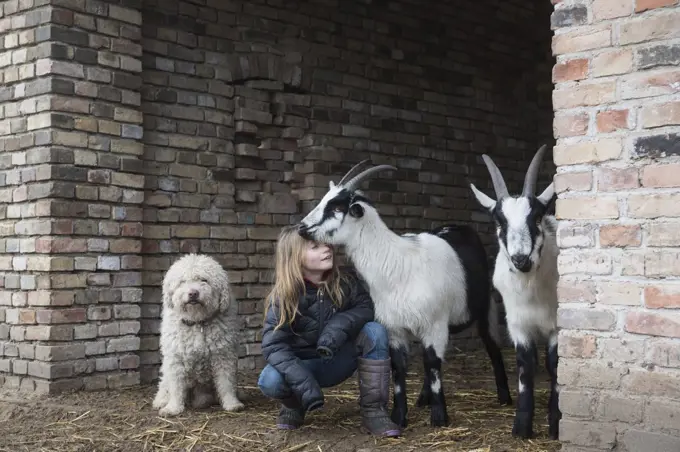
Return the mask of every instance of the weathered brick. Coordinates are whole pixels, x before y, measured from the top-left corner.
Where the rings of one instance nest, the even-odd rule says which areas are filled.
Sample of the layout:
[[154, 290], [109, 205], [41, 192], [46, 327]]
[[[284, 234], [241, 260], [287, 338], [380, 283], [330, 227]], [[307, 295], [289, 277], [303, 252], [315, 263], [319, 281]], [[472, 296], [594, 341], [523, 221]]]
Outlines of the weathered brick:
[[552, 40], [552, 51], [554, 55], [559, 55], [586, 51], [610, 46], [612, 41], [612, 32], [610, 26], [598, 26], [580, 30], [570, 31], [554, 36]]
[[676, 313], [660, 313], [637, 312], [633, 311], [626, 314], [625, 326], [625, 330], [632, 333], [666, 337], [680, 337], [680, 314]]
[[594, 21], [599, 21], [632, 15], [634, 7], [632, 1], [608, 0], [593, 0], [592, 7]]
[[563, 331], [560, 332], [560, 336], [558, 344], [558, 355], [561, 357], [586, 358], [591, 358], [595, 356], [597, 348], [595, 336], [590, 334], [574, 334]]
[[560, 328], [573, 329], [579, 329], [605, 331], [611, 331], [616, 325], [616, 318], [612, 312], [608, 311], [600, 310], [589, 308], [580, 309], [574, 308], [560, 308], [558, 311], [558, 325]]
[[625, 168], [621, 169], [617, 168], [602, 168], [598, 178], [598, 189], [603, 192], [610, 191], [630, 190], [639, 187], [639, 176], [637, 168]]
[[644, 128], [650, 128], [671, 125], [680, 125], [680, 102], [668, 102], [668, 103], [649, 105], [642, 108], [640, 113], [641, 123]]
[[631, 195], [628, 199], [628, 215], [633, 218], [653, 218], [665, 216], [668, 217], [676, 217], [680, 216], [680, 194], [676, 193], [663, 193], [659, 194]]
[[600, 140], [589, 142], [583, 142], [572, 144], [564, 144], [556, 146], [553, 151], [554, 159], [556, 165], [565, 165], [585, 163], [605, 161], [618, 158], [621, 154], [622, 150], [621, 141], [618, 139], [598, 139]]
[[619, 209], [616, 197], [603, 197], [590, 197], [562, 198], [557, 200], [556, 205], [556, 214], [559, 219], [615, 219], [619, 217]]
[[592, 172], [570, 172], [568, 173], [560, 173], [555, 175], [554, 178], [555, 189], [558, 194], [569, 191], [590, 191], [593, 184], [593, 179]]
[[584, 83], [567, 88], [555, 89], [553, 92], [553, 107], [556, 109], [564, 109], [582, 106], [591, 106], [609, 103], [614, 101], [616, 97], [616, 82], [600, 82], [596, 83], [592, 83]]
[[598, 420], [612, 422], [623, 422], [633, 424], [641, 422], [643, 410], [643, 401], [641, 398], [619, 397], [611, 395], [603, 395], [598, 405], [597, 412]]
[[668, 13], [659, 15], [647, 15], [635, 20], [628, 21], [621, 25], [619, 39], [621, 44], [629, 44], [647, 41], [654, 39], [670, 39], [680, 36], [680, 30], [677, 25], [680, 21], [680, 12], [676, 11], [669, 11]]
[[633, 51], [626, 49], [619, 49], [615, 50], [610, 50], [602, 52], [592, 58], [591, 63], [590, 70], [592, 77], [601, 77], [627, 73], [632, 71], [634, 58], [633, 57]]
[[636, 0], [636, 5], [635, 12], [642, 12], [648, 10], [670, 6], [677, 4], [679, 0]]
[[676, 246], [677, 243], [680, 243], [680, 229], [676, 223], [664, 222], [654, 222], [646, 226], [645, 230], [646, 242], [649, 247], [669, 247]]
[[645, 48], [638, 49], [636, 53], [639, 69], [649, 69], [661, 66], [677, 66], [680, 62], [680, 45], [657, 45]]
[[664, 367], [675, 368], [680, 369], [680, 348], [677, 347], [677, 341], [674, 339], [652, 338], [648, 340], [646, 350], [645, 361], [654, 365]]
[[554, 133], [556, 137], [566, 137], [584, 135], [588, 132], [589, 116], [587, 113], [579, 113], [577, 114], [557, 114], [554, 120], [553, 127]]
[[561, 302], [591, 303], [595, 302], [596, 295], [595, 286], [592, 281], [573, 279], [561, 277], [558, 282], [558, 296]]
[[612, 449], [616, 443], [616, 429], [614, 425], [608, 423], [596, 422], [580, 422], [575, 420], [563, 419], [560, 423], [560, 439], [576, 445], [591, 447], [598, 449]]
[[566, 8], [556, 9], [551, 16], [551, 24], [553, 28], [581, 25], [587, 23], [587, 7], [584, 5], [574, 5]]

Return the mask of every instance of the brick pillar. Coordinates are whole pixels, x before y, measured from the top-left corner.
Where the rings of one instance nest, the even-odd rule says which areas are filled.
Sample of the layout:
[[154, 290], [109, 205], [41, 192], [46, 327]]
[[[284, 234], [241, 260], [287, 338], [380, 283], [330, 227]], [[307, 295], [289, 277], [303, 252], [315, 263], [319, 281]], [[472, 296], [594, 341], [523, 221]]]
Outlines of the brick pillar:
[[560, 248], [559, 381], [562, 386], [560, 403], [564, 416], [561, 425], [562, 451], [628, 450], [650, 452], [680, 450], [680, 283], [680, 250], [680, 183], [678, 157], [680, 153], [680, 71], [677, 66], [679, 50], [676, 39], [680, 36], [680, 7], [676, 1], [595, 1], [588, 5], [558, 4], [551, 20], [555, 31], [553, 49], [558, 58], [553, 74], [556, 85], [553, 97], [556, 113], [554, 128], [558, 142], [553, 154], [558, 171], [555, 181], [559, 197], [555, 211], [561, 221], [559, 239]]
[[4, 286], [0, 292], [1, 340], [13, 340], [3, 343], [4, 357], [0, 362], [6, 385], [50, 394], [66, 389], [90, 389], [133, 385], [139, 382], [138, 334], [140, 326], [142, 209], [144, 178], [141, 174], [142, 136], [141, 94], [141, 13], [128, 2], [69, 2], [61, 6], [47, 5], [45, 1], [7, 1], [3, 3], [0, 31], [3, 35], [4, 87], [0, 87], [3, 117], [0, 128], [0, 180], [2, 187], [0, 214], [0, 269]]

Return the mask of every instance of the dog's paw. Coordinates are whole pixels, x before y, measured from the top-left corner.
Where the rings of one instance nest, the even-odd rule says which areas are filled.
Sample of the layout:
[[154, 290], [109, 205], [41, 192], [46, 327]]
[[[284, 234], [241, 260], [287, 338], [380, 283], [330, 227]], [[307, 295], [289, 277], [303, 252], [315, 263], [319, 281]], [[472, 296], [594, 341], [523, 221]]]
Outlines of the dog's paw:
[[242, 410], [245, 406], [241, 401], [235, 398], [230, 399], [222, 403], [222, 408], [226, 411], [238, 411]]
[[159, 415], [164, 416], [175, 416], [180, 414], [184, 411], [184, 407], [180, 405], [171, 403], [168, 403], [167, 405], [159, 410]]
[[159, 392], [154, 399], [152, 403], [153, 408], [157, 410], [159, 410], [167, 405], [168, 402], [167, 397], [167, 393], [163, 393]]

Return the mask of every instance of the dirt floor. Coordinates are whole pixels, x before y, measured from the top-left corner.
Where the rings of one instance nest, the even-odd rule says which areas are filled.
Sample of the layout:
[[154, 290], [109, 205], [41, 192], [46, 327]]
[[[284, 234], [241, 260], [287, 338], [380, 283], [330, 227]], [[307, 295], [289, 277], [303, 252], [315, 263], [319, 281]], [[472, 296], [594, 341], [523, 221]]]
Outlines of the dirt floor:
[[[453, 349], [449, 354], [443, 374], [449, 412], [452, 422], [450, 427], [434, 429], [429, 426], [429, 409], [414, 407], [421, 385], [422, 365], [417, 359], [411, 363], [408, 383], [409, 425], [401, 439], [375, 439], [359, 430], [360, 418], [357, 402], [358, 389], [355, 376], [337, 388], [326, 389], [326, 405], [324, 409], [310, 414], [304, 427], [294, 432], [279, 432], [273, 428], [278, 406], [262, 396], [255, 384], [257, 375], [243, 375], [240, 387], [246, 409], [238, 413], [221, 412], [217, 407], [201, 411], [189, 411], [175, 418], [161, 418], [151, 406], [156, 386], [117, 391], [80, 393], [31, 400], [21, 399], [16, 394], [0, 396], [0, 451], [121, 452], [162, 451], [206, 452], [210, 451], [353, 452], [384, 451], [463, 451], [472, 452], [559, 451], [559, 443], [547, 439], [547, 420], [548, 378], [545, 372], [538, 375], [535, 426], [536, 438], [528, 441], [512, 439], [511, 434], [514, 407], [498, 407], [489, 359], [482, 353], [461, 353]], [[516, 398], [516, 379], [514, 353], [507, 349], [504, 353], [514, 402]]]

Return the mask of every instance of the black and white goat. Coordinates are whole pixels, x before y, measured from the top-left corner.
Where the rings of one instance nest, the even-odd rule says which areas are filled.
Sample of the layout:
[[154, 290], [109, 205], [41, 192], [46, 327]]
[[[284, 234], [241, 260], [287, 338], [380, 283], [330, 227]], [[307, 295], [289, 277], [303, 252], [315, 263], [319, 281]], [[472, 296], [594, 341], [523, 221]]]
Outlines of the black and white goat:
[[561, 414], [558, 405], [557, 378], [557, 285], [558, 281], [557, 262], [559, 251], [556, 241], [557, 222], [554, 216], [547, 214], [554, 197], [554, 184], [550, 184], [537, 198], [534, 194], [538, 172], [545, 150], [545, 144], [535, 154], [526, 173], [522, 194], [518, 196], [511, 196], [499, 169], [487, 155], [482, 156], [489, 171], [497, 199], [493, 200], [471, 184], [472, 191], [480, 204], [487, 209], [496, 225], [499, 249], [495, 265], [493, 284], [502, 296], [506, 313], [508, 332], [515, 346], [518, 372], [518, 398], [512, 435], [524, 438], [533, 437], [534, 395], [534, 376], [537, 366], [537, 341], [547, 340], [546, 366], [551, 380], [551, 389], [549, 403], [549, 436], [554, 439], [558, 439]]
[[440, 372], [450, 332], [462, 331], [476, 321], [478, 332], [491, 359], [500, 404], [511, 404], [507, 376], [498, 343], [496, 311], [490, 301], [490, 278], [486, 251], [476, 232], [470, 226], [458, 225], [442, 226], [428, 232], [398, 235], [387, 227], [376, 210], [358, 188], [361, 182], [378, 171], [397, 168], [385, 164], [369, 168], [358, 174], [363, 161], [351, 169], [336, 186], [331, 180], [327, 192], [320, 202], [300, 223], [299, 234], [305, 238], [337, 245], [344, 245], [348, 256], [367, 285], [374, 303], [376, 320], [385, 326], [389, 333], [391, 362], [394, 382], [394, 400], [391, 419], [403, 428], [407, 426], [406, 380], [409, 343], [414, 338], [422, 343], [425, 376], [417, 406], [431, 405], [431, 425], [446, 426], [449, 421]]

